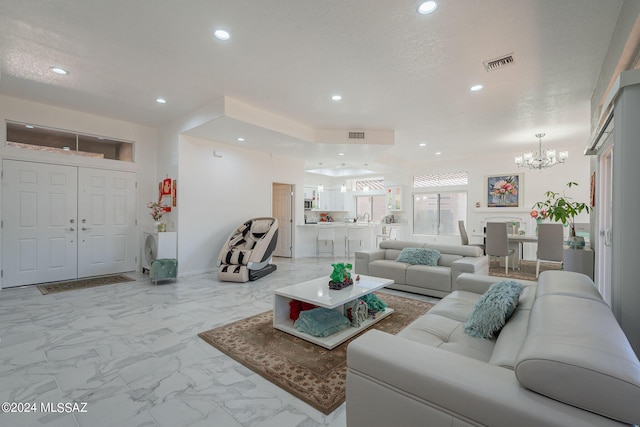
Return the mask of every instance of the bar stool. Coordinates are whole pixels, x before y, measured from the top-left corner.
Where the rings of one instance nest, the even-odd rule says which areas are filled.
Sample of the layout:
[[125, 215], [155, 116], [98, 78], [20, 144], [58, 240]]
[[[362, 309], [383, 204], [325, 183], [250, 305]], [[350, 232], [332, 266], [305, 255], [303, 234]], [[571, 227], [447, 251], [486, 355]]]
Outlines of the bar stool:
[[382, 229], [382, 234], [377, 234], [376, 237], [376, 246], [378, 246], [380, 241], [389, 240], [395, 240], [397, 239], [398, 229], [399, 228], [391, 226], [389, 227], [383, 226]]
[[347, 259], [350, 257], [351, 249], [351, 242], [358, 242], [358, 250], [364, 250], [364, 243], [366, 236], [366, 232], [368, 232], [368, 228], [364, 227], [347, 227], [346, 231], [345, 240], [345, 255]]
[[[318, 226], [318, 233], [316, 241], [316, 258], [319, 259], [319, 254], [321, 253], [320, 248], [320, 242], [331, 242], [331, 252], [334, 259], [335, 259], [335, 243], [334, 245], [335, 237], [335, 228], [326, 228], [323, 226]], [[328, 253], [327, 251], [323, 253]]]

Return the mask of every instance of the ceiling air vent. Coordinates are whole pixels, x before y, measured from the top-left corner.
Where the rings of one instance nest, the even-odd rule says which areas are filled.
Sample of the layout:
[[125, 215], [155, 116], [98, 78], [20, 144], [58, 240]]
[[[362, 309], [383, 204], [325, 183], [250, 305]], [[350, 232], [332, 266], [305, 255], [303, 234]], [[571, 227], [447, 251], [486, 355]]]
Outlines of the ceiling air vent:
[[348, 134], [348, 138], [351, 139], [365, 139], [365, 132], [349, 132]]
[[492, 71], [511, 65], [515, 63], [515, 59], [513, 54], [509, 54], [504, 56], [494, 59], [483, 62], [486, 71]]

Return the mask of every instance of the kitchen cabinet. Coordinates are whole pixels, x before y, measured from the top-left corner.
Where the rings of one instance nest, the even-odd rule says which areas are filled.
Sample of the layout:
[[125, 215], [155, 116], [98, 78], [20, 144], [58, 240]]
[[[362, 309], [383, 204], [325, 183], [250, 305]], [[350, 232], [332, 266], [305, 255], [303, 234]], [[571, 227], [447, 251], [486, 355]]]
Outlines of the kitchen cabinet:
[[326, 190], [319, 194], [319, 202], [317, 210], [324, 211], [344, 211], [345, 207], [344, 193], [340, 192], [340, 190]]
[[332, 190], [331, 193], [331, 206], [333, 211], [344, 211], [345, 209], [345, 202], [344, 197], [345, 193], [343, 193], [339, 190]]
[[318, 196], [319, 194], [316, 187], [306, 187], [305, 185], [304, 190], [304, 200], [307, 201], [311, 201], [311, 205], [310, 209], [318, 209], [318, 202], [319, 204]]
[[305, 185], [304, 190], [304, 199], [307, 200], [312, 200], [317, 190], [315, 187], [306, 187]]

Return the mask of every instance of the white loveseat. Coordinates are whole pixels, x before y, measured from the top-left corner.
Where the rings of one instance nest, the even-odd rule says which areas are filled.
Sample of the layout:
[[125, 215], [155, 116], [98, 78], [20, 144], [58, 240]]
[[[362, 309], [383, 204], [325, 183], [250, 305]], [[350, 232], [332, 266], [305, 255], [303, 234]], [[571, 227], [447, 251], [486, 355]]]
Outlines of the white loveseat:
[[640, 423], [640, 363], [609, 308], [587, 275], [563, 271], [548, 271], [541, 274], [538, 283], [526, 282], [515, 311], [495, 339], [473, 338], [464, 332], [464, 324], [474, 304], [491, 284], [505, 279], [496, 277], [462, 274], [457, 281], [457, 289], [396, 336], [372, 329], [349, 344], [347, 352], [348, 373], [346, 393], [347, 423], [348, 427], [362, 427], [375, 425], [447, 427], [480, 426], [504, 427], [619, 426]]
[[[435, 244], [406, 241], [386, 240], [379, 243], [379, 249], [360, 252], [356, 252], [354, 269], [355, 273], [390, 279], [395, 281], [389, 288], [438, 297], [443, 297], [454, 290], [456, 276], [462, 273], [488, 274], [489, 266], [488, 257], [484, 255], [482, 249], [476, 246]], [[403, 248], [429, 248], [438, 250], [441, 254], [436, 266], [416, 265], [396, 261]]]

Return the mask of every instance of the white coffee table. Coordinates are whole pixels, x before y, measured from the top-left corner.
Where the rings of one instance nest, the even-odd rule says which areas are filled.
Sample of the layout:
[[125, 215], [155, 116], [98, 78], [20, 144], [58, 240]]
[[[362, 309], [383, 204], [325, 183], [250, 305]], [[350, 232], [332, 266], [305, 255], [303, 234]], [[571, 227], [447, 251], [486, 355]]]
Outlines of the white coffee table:
[[360, 327], [350, 327], [327, 337], [316, 337], [296, 330], [290, 317], [290, 300], [297, 300], [313, 304], [318, 306], [336, 310], [343, 314], [343, 305], [362, 296], [373, 292], [393, 283], [394, 281], [389, 279], [360, 275], [360, 281], [354, 280], [354, 284], [341, 290], [330, 290], [328, 284], [330, 280], [328, 276], [288, 286], [275, 290], [274, 300], [273, 327], [326, 348], [332, 349], [355, 335], [360, 333], [395, 311], [391, 308], [387, 307], [383, 313], [374, 319], [370, 318], [361, 323]]

